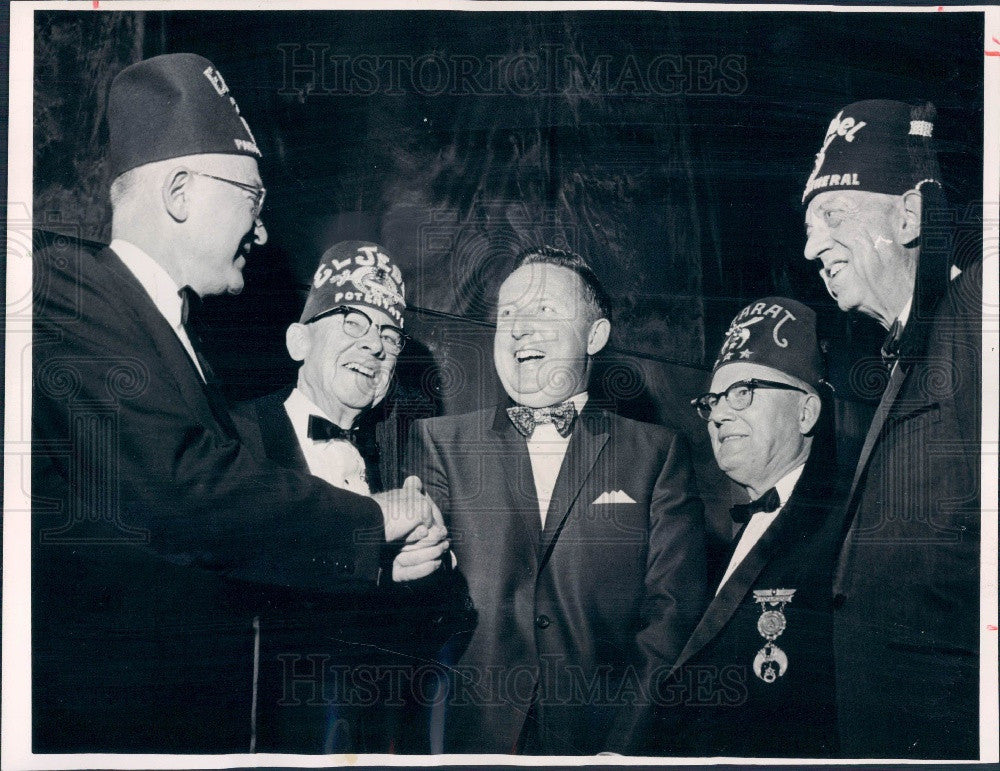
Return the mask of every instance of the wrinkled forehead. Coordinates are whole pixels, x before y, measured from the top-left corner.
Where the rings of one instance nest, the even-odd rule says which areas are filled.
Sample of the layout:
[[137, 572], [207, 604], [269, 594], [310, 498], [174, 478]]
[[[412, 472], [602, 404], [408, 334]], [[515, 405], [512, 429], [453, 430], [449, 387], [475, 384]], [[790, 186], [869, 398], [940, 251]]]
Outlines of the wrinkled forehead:
[[385, 312], [370, 306], [347, 303], [343, 306], [358, 311], [366, 315], [377, 327], [390, 326], [398, 328], [397, 322]]
[[843, 190], [821, 192], [812, 198], [806, 210], [805, 218], [807, 223], [820, 216], [823, 212], [835, 209], [840, 210], [848, 214], [869, 213], [886, 213], [900, 197], [888, 194], [865, 191]]
[[521, 266], [509, 275], [501, 285], [498, 295], [498, 304], [502, 306], [509, 305], [518, 306], [541, 300], [557, 300], [566, 305], [579, 302], [583, 297], [583, 283], [581, 278], [571, 270], [561, 266], [543, 263], [534, 263]]
[[744, 362], [736, 362], [723, 365], [718, 369], [713, 377], [709, 390], [714, 393], [721, 393], [735, 383], [752, 379], [777, 381], [802, 388], [808, 387], [796, 378], [769, 366]]

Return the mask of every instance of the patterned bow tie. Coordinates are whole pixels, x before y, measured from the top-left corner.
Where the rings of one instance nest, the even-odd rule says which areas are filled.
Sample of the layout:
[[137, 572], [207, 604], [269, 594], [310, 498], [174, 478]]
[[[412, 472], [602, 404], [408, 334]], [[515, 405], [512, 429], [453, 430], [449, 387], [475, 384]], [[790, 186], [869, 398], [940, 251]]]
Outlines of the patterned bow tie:
[[520, 434], [526, 437], [530, 437], [537, 424], [552, 423], [562, 438], [570, 434], [573, 422], [577, 414], [575, 405], [571, 400], [561, 404], [540, 408], [533, 408], [522, 406], [514, 406], [507, 408], [507, 413], [511, 421]]
[[346, 440], [356, 445], [357, 443], [357, 428], [345, 429], [338, 426], [325, 418], [315, 415], [310, 415], [308, 423], [307, 436], [311, 439], [319, 441], [326, 441], [338, 439]]
[[892, 323], [885, 341], [881, 349], [881, 354], [883, 362], [890, 370], [899, 356], [900, 342], [902, 335], [902, 326], [898, 318]]
[[773, 487], [758, 499], [745, 504], [736, 504], [729, 511], [734, 522], [741, 524], [746, 524], [755, 513], [764, 512], [771, 512], [779, 508], [781, 504], [779, 495]]

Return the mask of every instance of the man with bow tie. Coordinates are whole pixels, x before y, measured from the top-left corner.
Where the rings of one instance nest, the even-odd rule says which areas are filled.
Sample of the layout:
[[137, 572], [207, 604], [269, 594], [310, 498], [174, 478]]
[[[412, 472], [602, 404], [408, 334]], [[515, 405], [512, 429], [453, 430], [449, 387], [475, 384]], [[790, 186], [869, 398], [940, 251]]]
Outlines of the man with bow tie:
[[607, 345], [611, 329], [611, 302], [595, 274], [580, 256], [548, 246], [525, 251], [499, 289], [494, 346], [495, 371], [510, 400], [479, 412], [417, 421], [413, 429], [407, 460], [410, 472], [422, 476], [429, 494], [442, 510], [478, 619], [437, 701], [445, 752], [570, 755], [633, 751], [651, 716], [649, 685], [658, 670], [673, 662], [704, 605], [705, 569], [702, 504], [696, 493], [685, 440], [674, 430], [621, 418], [591, 400], [587, 391], [593, 358]]
[[890, 331], [882, 352], [887, 382], [864, 443], [848, 497], [848, 527], [836, 570], [834, 630], [840, 738], [844, 756], [867, 758], [977, 758], [979, 737], [980, 537], [982, 306], [983, 259], [979, 244], [955, 238], [948, 223], [956, 221], [944, 199], [933, 136], [935, 113], [932, 105], [911, 106], [897, 101], [872, 100], [848, 105], [832, 119], [803, 196], [806, 230], [805, 258], [815, 262], [825, 286], [841, 310], [866, 314]]
[[[392, 479], [395, 470], [380, 469], [379, 440], [388, 441], [388, 430], [367, 418], [387, 394], [399, 355], [408, 337], [404, 334], [405, 287], [399, 268], [380, 245], [362, 241], [345, 241], [328, 248], [320, 259], [299, 321], [288, 326], [285, 343], [292, 359], [301, 363], [295, 387], [241, 404], [236, 409], [237, 425], [248, 447], [261, 458], [315, 475], [336, 487], [379, 500], [400, 496], [400, 491], [386, 491], [382, 479]], [[400, 716], [384, 707], [392, 683], [379, 679], [378, 668], [385, 674], [391, 659], [387, 654], [413, 642], [423, 643], [431, 654], [441, 631], [425, 621], [440, 606], [447, 606], [454, 585], [446, 576], [408, 592], [393, 584], [426, 578], [453, 560], [443, 523], [414, 529], [403, 544], [385, 550], [378, 590], [364, 584], [341, 606], [279, 602], [260, 618], [261, 677], [258, 748], [262, 751], [306, 753], [333, 752], [387, 752], [398, 728], [392, 723]], [[406, 479], [404, 489], [420, 490], [418, 478]], [[373, 702], [363, 710], [357, 702], [366, 700]]]
[[712, 600], [659, 693], [659, 717], [652, 733], [651, 752], [685, 756], [781, 757], [830, 757], [835, 753], [831, 583], [842, 518], [835, 477], [834, 443], [828, 403], [824, 405], [821, 356], [817, 345], [814, 312], [792, 299], [769, 297], [748, 305], [734, 318], [714, 366], [710, 390], [691, 402], [706, 423], [718, 467], [745, 491], [750, 501], [732, 507], [735, 535], [729, 562]]
[[333, 598], [359, 584], [375, 583], [382, 545], [435, 522], [436, 508], [415, 492], [376, 499], [334, 487], [315, 476], [255, 458], [241, 441], [187, 313], [189, 297], [240, 293], [250, 246], [268, 240], [261, 213], [265, 198], [258, 162], [262, 154], [221, 73], [203, 56], [177, 52], [137, 62], [118, 73], [106, 95], [112, 243], [105, 249], [60, 243], [35, 253], [32, 421], [32, 605], [33, 747], [36, 752], [246, 752], [254, 749], [255, 686], [253, 613], [269, 591], [279, 588]]

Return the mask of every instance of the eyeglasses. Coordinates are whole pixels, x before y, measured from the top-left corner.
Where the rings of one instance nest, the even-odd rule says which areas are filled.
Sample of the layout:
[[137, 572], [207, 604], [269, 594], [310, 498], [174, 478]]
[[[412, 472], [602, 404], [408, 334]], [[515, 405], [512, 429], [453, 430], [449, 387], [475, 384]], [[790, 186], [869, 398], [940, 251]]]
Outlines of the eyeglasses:
[[255, 220], [259, 215], [262, 209], [266, 194], [266, 188], [225, 178], [194, 170], [190, 170], [192, 174], [203, 177], [226, 183], [236, 187], [246, 192], [250, 193], [254, 196], [252, 216]]
[[[375, 323], [366, 313], [358, 309], [345, 306], [339, 306], [323, 312], [310, 319], [306, 323], [312, 323], [324, 318], [334, 315], [343, 315], [342, 325], [345, 333], [352, 338], [359, 339], [365, 336]], [[391, 355], [398, 356], [411, 338], [400, 329], [391, 325], [381, 325], [377, 327], [383, 347]]]
[[750, 379], [733, 383], [723, 393], [713, 393], [709, 392], [691, 400], [691, 404], [695, 407], [700, 417], [706, 421], [710, 420], [712, 411], [723, 397], [729, 407], [736, 411], [741, 411], [750, 406], [753, 400], [753, 394], [756, 389], [792, 390], [807, 393], [804, 389], [785, 383], [767, 380]]

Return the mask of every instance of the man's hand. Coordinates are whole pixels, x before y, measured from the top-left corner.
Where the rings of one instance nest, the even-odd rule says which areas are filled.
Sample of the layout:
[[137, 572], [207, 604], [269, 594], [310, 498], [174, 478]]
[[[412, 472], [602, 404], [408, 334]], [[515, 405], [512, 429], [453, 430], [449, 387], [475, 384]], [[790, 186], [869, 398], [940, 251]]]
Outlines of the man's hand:
[[450, 543], [447, 539], [447, 529], [442, 525], [436, 524], [428, 528], [424, 525], [417, 526], [407, 537], [407, 542], [393, 562], [392, 578], [395, 582], [416, 580], [428, 576], [440, 567], [442, 557], [450, 547]]
[[390, 542], [408, 536], [418, 525], [424, 525], [429, 528], [436, 524], [444, 527], [443, 518], [439, 509], [429, 497], [423, 493], [422, 484], [418, 476], [409, 476], [404, 482], [402, 488], [372, 495], [373, 500], [381, 507], [384, 520], [386, 540]]

